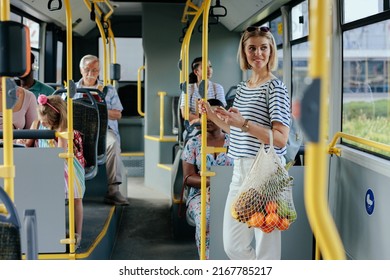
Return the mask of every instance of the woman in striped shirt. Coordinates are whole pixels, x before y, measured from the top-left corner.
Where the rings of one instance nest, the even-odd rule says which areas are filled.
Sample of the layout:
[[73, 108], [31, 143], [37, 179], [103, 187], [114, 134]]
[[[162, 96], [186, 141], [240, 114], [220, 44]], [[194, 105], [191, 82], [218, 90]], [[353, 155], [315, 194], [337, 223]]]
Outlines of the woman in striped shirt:
[[[202, 57], [198, 57], [193, 60], [191, 67], [192, 71], [189, 75], [188, 97], [189, 111], [189, 120], [190, 124], [192, 124], [200, 121], [199, 115], [197, 111], [197, 103], [198, 99], [202, 98], [203, 93], [199, 92], [200, 83], [202, 82]], [[225, 97], [224, 88], [220, 84], [213, 82], [209, 81], [208, 86], [208, 99], [217, 99], [223, 103], [223, 107], [227, 105]], [[185, 114], [185, 92], [182, 92], [180, 99], [180, 105], [182, 116], [186, 115]], [[211, 64], [209, 60], [207, 71], [207, 78], [210, 79], [213, 73], [213, 69]]]
[[[276, 69], [277, 64], [276, 44], [273, 36], [267, 27], [256, 27], [250, 26], [242, 35], [238, 50], [238, 57], [242, 71], [251, 70], [251, 76], [249, 80], [241, 82], [238, 86], [233, 106], [227, 111], [222, 108], [212, 110], [210, 106], [202, 100], [200, 106], [202, 112], [206, 112], [208, 117], [225, 131], [230, 133], [230, 143], [228, 156], [234, 158], [234, 167], [233, 174], [225, 209], [223, 233], [224, 247], [226, 253], [230, 259], [281, 259], [281, 234], [279, 230], [275, 230], [270, 233], [264, 233], [260, 228], [250, 228], [245, 224], [233, 219], [231, 212], [231, 206], [246, 176], [248, 176], [249, 170], [262, 143], [268, 152], [269, 146], [269, 131], [272, 130], [275, 150], [283, 162], [289, 133], [290, 113], [290, 99], [286, 86], [270, 72]], [[253, 238], [255, 238], [255, 247], [251, 246]], [[268, 90], [268, 103], [266, 98]]]

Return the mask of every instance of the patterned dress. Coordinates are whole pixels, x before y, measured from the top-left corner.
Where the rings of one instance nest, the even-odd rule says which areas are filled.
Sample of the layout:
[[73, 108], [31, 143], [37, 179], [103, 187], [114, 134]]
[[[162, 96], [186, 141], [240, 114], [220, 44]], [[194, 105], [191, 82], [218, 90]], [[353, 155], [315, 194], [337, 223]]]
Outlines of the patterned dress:
[[[74, 170], [74, 198], [83, 198], [85, 191], [85, 169], [84, 171], [85, 161], [82, 149], [82, 140], [80, 132], [75, 130], [74, 133], [74, 153], [75, 157], [73, 158]], [[38, 139], [38, 147], [44, 148], [53, 147], [57, 147], [58, 145], [56, 139]], [[65, 173], [64, 171], [65, 179], [65, 197], [68, 198], [68, 165], [66, 160], [65, 162]], [[48, 129], [40, 123], [39, 125], [39, 129]]]
[[[198, 250], [200, 256], [200, 239], [201, 209], [201, 192], [200, 188], [195, 188], [191, 187], [189, 193], [187, 200], [187, 210], [188, 214], [194, 221], [196, 226], [195, 237], [196, 242]], [[197, 135], [189, 140], [184, 148], [182, 155], [182, 160], [188, 163], [196, 166], [197, 170], [200, 170], [201, 166], [201, 135]], [[206, 159], [206, 164], [208, 171], [211, 166], [229, 166], [233, 165], [233, 160], [224, 153], [220, 153], [215, 157], [211, 154], [207, 154]], [[206, 206], [206, 258], [209, 258], [209, 232], [210, 212], [210, 208], [208, 203]], [[223, 147], [227, 148], [229, 144], [229, 136], [227, 133], [225, 136], [225, 141]]]

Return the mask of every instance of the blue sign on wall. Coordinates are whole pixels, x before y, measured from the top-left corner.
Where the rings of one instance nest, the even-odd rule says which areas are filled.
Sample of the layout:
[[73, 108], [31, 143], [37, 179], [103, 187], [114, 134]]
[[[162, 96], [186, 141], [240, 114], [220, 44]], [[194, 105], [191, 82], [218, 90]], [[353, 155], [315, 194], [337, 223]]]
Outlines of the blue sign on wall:
[[374, 194], [372, 190], [370, 189], [368, 189], [365, 196], [365, 205], [367, 213], [370, 215], [373, 213], [375, 204]]

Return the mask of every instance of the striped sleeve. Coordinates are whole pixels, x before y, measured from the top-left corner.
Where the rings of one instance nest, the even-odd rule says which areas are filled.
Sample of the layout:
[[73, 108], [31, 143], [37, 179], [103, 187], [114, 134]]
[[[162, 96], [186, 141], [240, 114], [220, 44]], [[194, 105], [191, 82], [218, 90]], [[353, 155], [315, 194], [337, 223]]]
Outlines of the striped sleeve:
[[283, 83], [279, 80], [273, 80], [269, 87], [269, 105], [270, 121], [273, 122], [275, 121], [283, 123], [285, 126], [290, 127], [290, 100], [289, 95], [287, 89]]

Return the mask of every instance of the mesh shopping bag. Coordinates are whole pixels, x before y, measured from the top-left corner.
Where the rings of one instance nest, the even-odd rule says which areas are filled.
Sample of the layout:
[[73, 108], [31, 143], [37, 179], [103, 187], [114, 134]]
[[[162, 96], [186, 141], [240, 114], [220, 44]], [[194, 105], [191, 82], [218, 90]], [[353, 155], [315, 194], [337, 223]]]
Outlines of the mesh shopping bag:
[[270, 147], [267, 153], [262, 144], [248, 174], [231, 207], [232, 216], [240, 222], [245, 223], [250, 227], [255, 227], [259, 228], [266, 233], [272, 232], [274, 229], [285, 230], [296, 220], [297, 216], [293, 202], [292, 193], [293, 178], [289, 176], [287, 169], [282, 164], [274, 149], [272, 137], [272, 133], [270, 133]]

